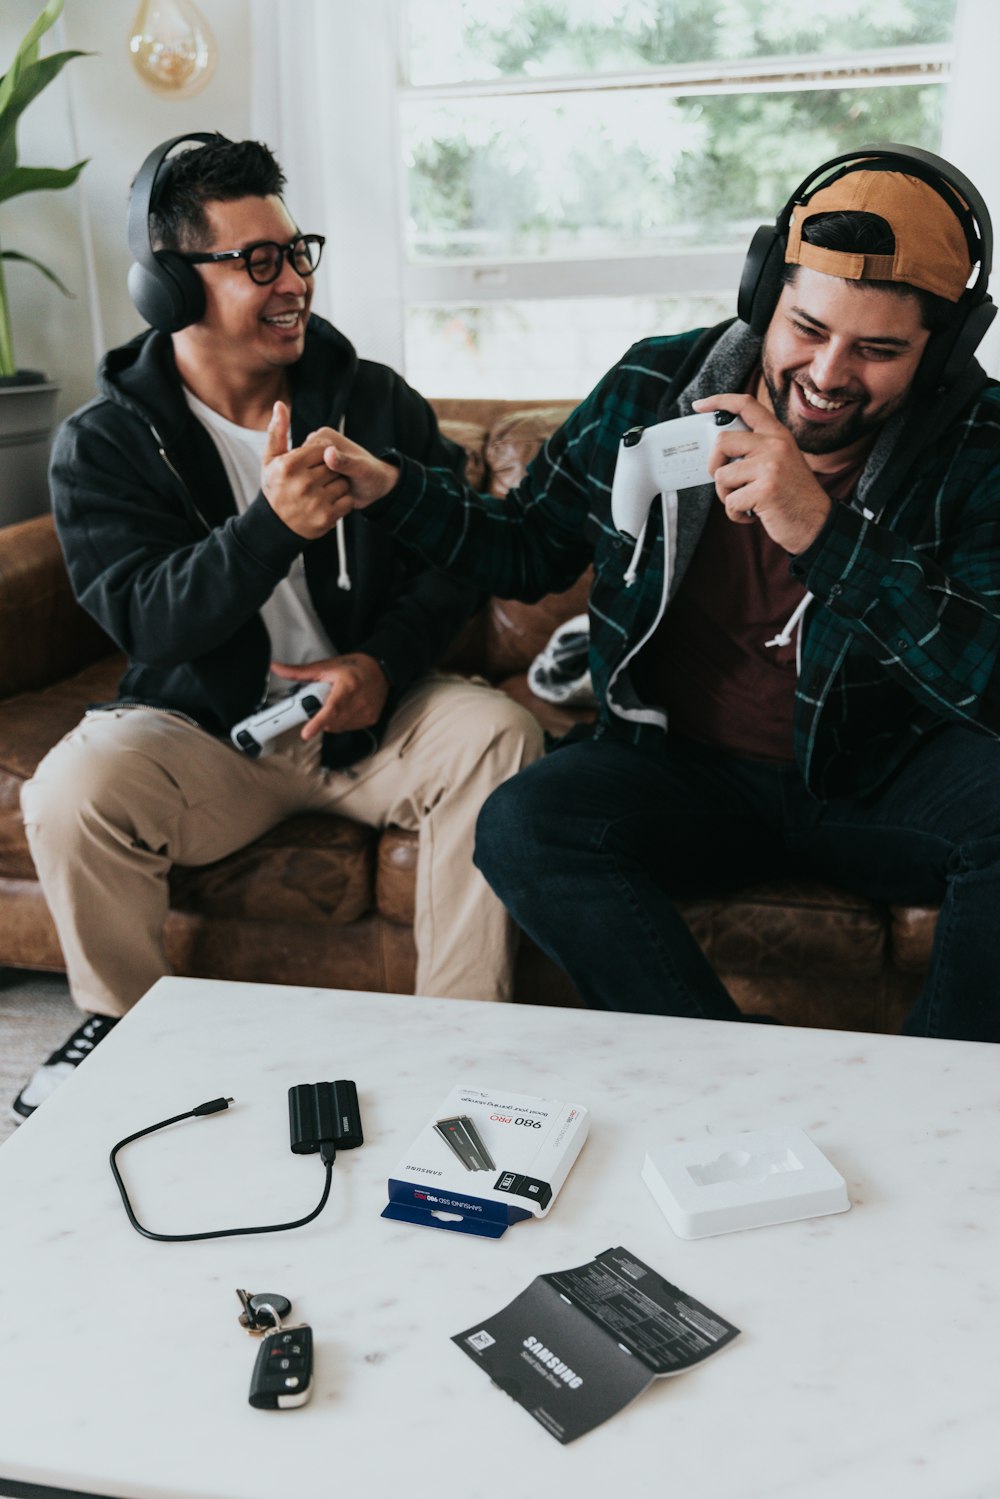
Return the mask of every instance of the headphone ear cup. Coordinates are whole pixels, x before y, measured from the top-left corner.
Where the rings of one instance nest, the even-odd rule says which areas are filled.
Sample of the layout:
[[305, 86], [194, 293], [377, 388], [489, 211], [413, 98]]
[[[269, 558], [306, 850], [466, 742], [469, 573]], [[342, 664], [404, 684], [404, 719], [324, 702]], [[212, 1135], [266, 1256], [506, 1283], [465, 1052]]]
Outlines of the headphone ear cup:
[[785, 238], [769, 225], [764, 225], [757, 229], [751, 242], [743, 268], [737, 302], [738, 315], [757, 335], [764, 337], [780, 295], [784, 262]]
[[996, 315], [997, 308], [988, 295], [969, 309], [956, 326], [934, 335], [929, 340], [915, 378], [915, 387], [922, 392], [930, 392], [952, 384], [966, 369]]
[[179, 254], [169, 251], [157, 251], [154, 256], [156, 267], [155, 271], [137, 262], [133, 263], [128, 274], [128, 290], [134, 306], [147, 323], [162, 333], [173, 333], [199, 320], [204, 313], [205, 301], [203, 284], [194, 269]]

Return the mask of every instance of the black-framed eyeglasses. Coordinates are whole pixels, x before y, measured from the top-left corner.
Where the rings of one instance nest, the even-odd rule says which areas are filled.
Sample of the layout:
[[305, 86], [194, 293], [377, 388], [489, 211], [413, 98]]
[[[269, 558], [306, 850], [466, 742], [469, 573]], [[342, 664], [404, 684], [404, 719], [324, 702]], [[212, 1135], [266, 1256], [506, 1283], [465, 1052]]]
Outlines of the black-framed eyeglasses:
[[247, 273], [256, 284], [265, 285], [278, 280], [286, 258], [299, 276], [309, 278], [317, 269], [325, 242], [324, 236], [314, 234], [298, 235], [285, 246], [269, 241], [258, 242], [240, 250], [186, 253], [181, 256], [187, 263], [196, 264], [241, 260]]

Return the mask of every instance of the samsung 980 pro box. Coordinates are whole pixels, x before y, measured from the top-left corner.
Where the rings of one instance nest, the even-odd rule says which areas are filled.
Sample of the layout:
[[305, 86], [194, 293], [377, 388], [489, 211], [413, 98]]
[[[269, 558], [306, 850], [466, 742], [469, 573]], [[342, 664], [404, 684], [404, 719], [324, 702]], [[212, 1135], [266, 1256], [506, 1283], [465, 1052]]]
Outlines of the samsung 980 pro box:
[[416, 1138], [388, 1180], [389, 1202], [383, 1217], [497, 1238], [512, 1222], [546, 1215], [587, 1137], [588, 1110], [558, 1099], [542, 1099], [502, 1089], [481, 1089], [462, 1086], [454, 1088]]

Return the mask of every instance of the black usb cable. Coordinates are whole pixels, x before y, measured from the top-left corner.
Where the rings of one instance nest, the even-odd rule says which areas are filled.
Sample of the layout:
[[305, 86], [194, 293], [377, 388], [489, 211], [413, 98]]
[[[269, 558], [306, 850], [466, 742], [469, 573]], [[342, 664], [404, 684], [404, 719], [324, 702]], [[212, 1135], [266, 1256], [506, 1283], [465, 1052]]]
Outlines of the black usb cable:
[[139, 1130], [118, 1142], [110, 1152], [110, 1165], [130, 1223], [137, 1232], [150, 1239], [165, 1242], [184, 1242], [221, 1237], [285, 1231], [303, 1226], [316, 1218], [325, 1207], [331, 1189], [332, 1169], [338, 1149], [354, 1148], [364, 1142], [356, 1087], [352, 1081], [341, 1081], [297, 1086], [289, 1089], [290, 1146], [294, 1153], [319, 1153], [326, 1168], [326, 1178], [320, 1202], [308, 1215], [290, 1222], [184, 1234], [164, 1234], [148, 1229], [137, 1220], [116, 1162], [117, 1155], [125, 1146], [147, 1135], [184, 1120], [225, 1111], [234, 1100], [224, 1097], [205, 1102], [190, 1110]]

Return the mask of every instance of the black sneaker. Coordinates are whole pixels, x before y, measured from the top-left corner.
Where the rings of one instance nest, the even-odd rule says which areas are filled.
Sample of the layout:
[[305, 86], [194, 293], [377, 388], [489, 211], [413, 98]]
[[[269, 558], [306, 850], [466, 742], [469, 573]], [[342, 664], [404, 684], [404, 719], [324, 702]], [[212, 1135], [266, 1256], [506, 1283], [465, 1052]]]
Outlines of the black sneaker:
[[94, 1014], [88, 1016], [64, 1044], [50, 1055], [46, 1062], [39, 1067], [14, 1101], [12, 1107], [13, 1116], [18, 1123], [30, 1116], [75, 1069], [116, 1024], [118, 1018]]

